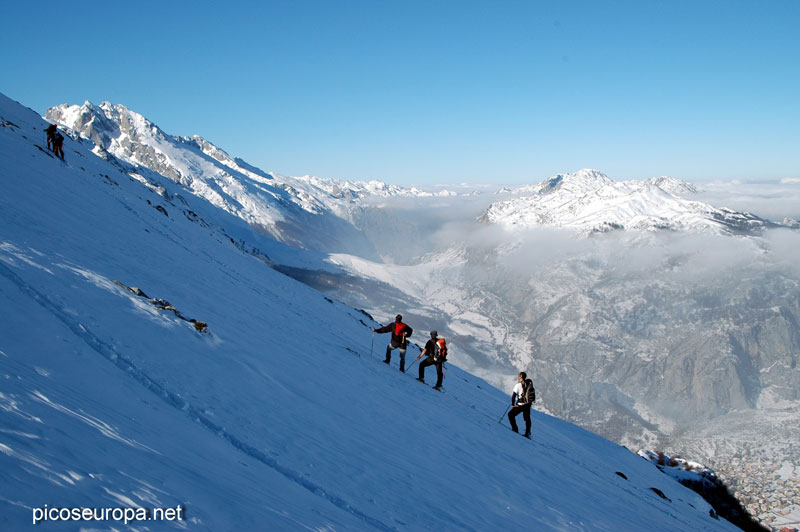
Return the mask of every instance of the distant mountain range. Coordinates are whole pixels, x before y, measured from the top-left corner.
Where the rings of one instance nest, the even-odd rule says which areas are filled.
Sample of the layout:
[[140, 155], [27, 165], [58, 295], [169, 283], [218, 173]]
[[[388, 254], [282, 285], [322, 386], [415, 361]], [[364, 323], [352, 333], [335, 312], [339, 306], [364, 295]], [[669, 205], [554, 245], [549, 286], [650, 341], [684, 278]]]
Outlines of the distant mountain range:
[[[104, 102], [98, 106], [86, 101], [82, 106], [64, 104], [47, 110], [46, 118], [69, 128], [95, 143], [97, 153], [107, 152], [128, 163], [146, 167], [180, 183], [196, 194], [281, 240], [299, 246], [322, 251], [340, 251], [376, 257], [358, 230], [351, 231], [355, 213], [369, 201], [399, 197], [414, 198], [480, 196], [488, 187], [458, 192], [448, 188], [432, 191], [386, 184], [380, 181], [342, 181], [311, 176], [291, 177], [266, 172], [230, 155], [200, 136], [184, 137], [168, 135], [143, 116], [121, 105]], [[584, 234], [622, 229], [642, 231], [666, 230], [721, 234], [756, 234], [765, 228], [782, 225], [751, 214], [715, 207], [685, 198], [698, 191], [693, 185], [670, 177], [617, 182], [597, 170], [586, 170], [550, 177], [538, 184], [499, 191], [511, 198], [489, 204], [480, 220], [514, 228], [552, 227], [569, 229]], [[323, 228], [330, 241], [320, 242], [315, 233]]]

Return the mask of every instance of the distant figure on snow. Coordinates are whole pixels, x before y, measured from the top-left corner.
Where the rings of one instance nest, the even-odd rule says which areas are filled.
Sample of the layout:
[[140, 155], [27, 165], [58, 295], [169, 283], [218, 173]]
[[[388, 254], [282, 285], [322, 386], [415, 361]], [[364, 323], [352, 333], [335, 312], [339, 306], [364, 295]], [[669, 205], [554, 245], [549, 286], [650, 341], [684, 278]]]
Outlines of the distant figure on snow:
[[47, 146], [52, 152], [54, 149], [54, 138], [57, 131], [57, 124], [50, 124], [45, 130], [47, 138]]
[[438, 338], [438, 334], [436, 330], [430, 332], [430, 339], [426, 344], [424, 349], [416, 359], [417, 360], [427, 355], [427, 359], [419, 364], [419, 376], [418, 380], [424, 383], [424, 371], [426, 367], [433, 365], [436, 367], [437, 375], [437, 382], [433, 389], [441, 390], [443, 378], [443, 365], [446, 360], [447, 352], [446, 343], [444, 338]]
[[391, 351], [395, 349], [399, 349], [400, 357], [400, 371], [405, 372], [406, 339], [411, 336], [413, 329], [402, 322], [402, 317], [399, 313], [395, 319], [394, 323], [385, 326], [377, 330], [373, 328], [372, 331], [381, 334], [391, 332], [391, 339], [386, 351], [385, 363], [389, 365], [391, 357]]
[[514, 432], [518, 433], [518, 429], [515, 417], [521, 412], [525, 422], [526, 428], [524, 436], [530, 439], [531, 431], [531, 423], [530, 412], [532, 404], [535, 400], [535, 391], [532, 382], [527, 376], [525, 372], [518, 373], [518, 382], [513, 389], [511, 399], [511, 403], [512, 407], [508, 413], [508, 417], [511, 427]]
[[61, 158], [62, 162], [64, 159], [63, 144], [64, 138], [62, 134], [56, 131], [53, 140], [53, 150], [56, 156]]

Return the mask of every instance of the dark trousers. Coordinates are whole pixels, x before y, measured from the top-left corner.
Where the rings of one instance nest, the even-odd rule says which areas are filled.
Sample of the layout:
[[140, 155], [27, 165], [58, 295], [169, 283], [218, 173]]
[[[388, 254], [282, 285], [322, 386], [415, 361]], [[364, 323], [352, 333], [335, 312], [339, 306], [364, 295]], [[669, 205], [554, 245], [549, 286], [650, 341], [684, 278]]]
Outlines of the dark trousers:
[[529, 437], [531, 430], [531, 420], [530, 416], [531, 404], [519, 405], [512, 407], [508, 414], [508, 418], [512, 429], [514, 432], [518, 432], [518, 428], [515, 417], [521, 412], [522, 412], [526, 427], [525, 435]]
[[436, 367], [437, 375], [437, 380], [436, 387], [441, 387], [443, 379], [443, 362], [436, 362], [430, 358], [426, 358], [419, 366], [419, 376], [420, 380], [424, 380], [424, 371], [426, 367], [433, 365]]
[[406, 352], [407, 350], [405, 345], [401, 346], [393, 346], [389, 344], [386, 350], [386, 357], [384, 362], [389, 363], [391, 359], [391, 351], [395, 349], [399, 349], [400, 357], [400, 371], [404, 372], [405, 358]]

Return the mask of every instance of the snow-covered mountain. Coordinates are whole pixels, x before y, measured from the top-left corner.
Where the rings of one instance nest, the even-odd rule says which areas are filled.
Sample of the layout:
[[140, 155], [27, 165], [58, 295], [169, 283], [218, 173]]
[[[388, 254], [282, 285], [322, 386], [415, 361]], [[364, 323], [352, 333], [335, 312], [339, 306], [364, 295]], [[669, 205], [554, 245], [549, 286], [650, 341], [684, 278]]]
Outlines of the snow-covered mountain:
[[96, 144], [94, 152], [102, 156], [107, 153], [137, 168], [146, 168], [171, 179], [212, 204], [233, 214], [265, 233], [293, 246], [327, 252], [338, 251], [377, 258], [376, 248], [353, 223], [362, 211], [362, 202], [398, 197], [419, 198], [452, 196], [457, 193], [445, 189], [432, 192], [414, 188], [405, 188], [376, 181], [365, 182], [336, 180], [311, 176], [291, 177], [266, 172], [230, 155], [200, 136], [182, 137], [167, 134], [146, 118], [122, 105], [105, 102], [96, 106], [88, 101], [81, 105], [62, 105], [48, 109], [46, 118], [73, 131]]
[[44, 149], [44, 122], [33, 112], [0, 95], [0, 366], [0, 522], [5, 530], [23, 530], [38, 515], [50, 516], [37, 526], [46, 530], [80, 528], [81, 523], [56, 521], [64, 508], [181, 508], [182, 520], [125, 523], [109, 520], [82, 523], [93, 529], [286, 530], [481, 530], [515, 528], [543, 530], [734, 530], [701, 499], [626, 449], [546, 414], [534, 413], [534, 441], [524, 440], [499, 423], [508, 395], [454, 366], [449, 366], [443, 395], [382, 363], [377, 353], [385, 340], [369, 334], [375, 323], [365, 314], [325, 296], [268, 267], [290, 250], [247, 225], [236, 215], [187, 193], [195, 184], [127, 167], [113, 157], [96, 157], [88, 143], [70, 139], [65, 142], [66, 164]]
[[774, 224], [749, 213], [741, 213], [726, 209], [721, 209], [682, 197], [697, 191], [692, 185], [667, 177], [638, 181], [615, 182], [597, 170], [584, 169], [574, 173], [557, 175], [533, 186], [521, 187], [511, 192], [518, 197], [490, 204], [482, 219], [487, 222], [518, 228], [545, 227], [564, 228], [584, 234], [622, 229], [642, 231], [667, 230], [719, 234], [750, 234]]
[[[487, 187], [472, 187], [456, 193], [457, 187], [436, 187], [433, 191], [401, 187], [377, 181], [342, 181], [312, 176], [292, 177], [266, 172], [230, 155], [200, 136], [184, 137], [168, 135], [146, 118], [122, 105], [105, 102], [98, 106], [86, 101], [82, 106], [65, 104], [48, 109], [46, 117], [94, 143], [98, 154], [110, 153], [119, 160], [139, 168], [147, 168], [182, 184], [196, 195], [241, 218], [259, 230], [293, 246], [325, 252], [346, 253], [366, 258], [399, 260], [385, 242], [384, 226], [388, 225], [387, 210], [378, 211], [392, 198], [407, 198], [415, 201], [433, 198], [482, 198], [480, 193]], [[545, 227], [566, 228], [584, 234], [620, 229], [647, 231], [662, 229], [720, 234], [751, 234], [777, 224], [750, 214], [712, 206], [685, 198], [696, 192], [694, 186], [668, 176], [639, 181], [615, 182], [597, 170], [582, 170], [574, 173], [555, 176], [538, 184], [500, 191], [512, 198], [489, 204], [480, 220], [508, 227]], [[413, 253], [423, 253], [423, 248], [414, 248]]]
[[[327, 252], [345, 252], [376, 259], [375, 239], [367, 237], [372, 219], [363, 213], [378, 200], [395, 198], [425, 199], [479, 196], [484, 187], [474, 187], [464, 192], [455, 192], [458, 187], [438, 188], [434, 191], [390, 185], [377, 180], [366, 182], [337, 180], [312, 176], [291, 177], [266, 172], [230, 155], [200, 136], [184, 137], [168, 135], [146, 118], [122, 105], [105, 102], [95, 105], [87, 101], [82, 106], [65, 104], [48, 109], [46, 118], [66, 127], [93, 141], [99, 154], [106, 152], [127, 163], [147, 168], [181, 183], [197, 195], [243, 219], [271, 236], [295, 246]], [[643, 231], [666, 230], [726, 234], [751, 234], [779, 224], [748, 213], [719, 208], [686, 198], [698, 191], [693, 185], [670, 177], [617, 182], [596, 170], [585, 169], [574, 173], [557, 175], [538, 184], [498, 191], [512, 198], [490, 204], [482, 216], [483, 221], [516, 228], [545, 227], [566, 228], [583, 234], [621, 229]], [[797, 225], [793, 220], [785, 220], [785, 225]]]

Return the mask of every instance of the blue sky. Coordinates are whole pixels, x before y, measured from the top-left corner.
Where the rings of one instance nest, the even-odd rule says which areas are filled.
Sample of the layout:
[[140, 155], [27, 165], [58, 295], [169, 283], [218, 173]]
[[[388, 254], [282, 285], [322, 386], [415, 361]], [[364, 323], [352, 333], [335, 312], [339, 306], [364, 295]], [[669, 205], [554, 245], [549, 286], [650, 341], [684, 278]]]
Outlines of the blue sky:
[[735, 2], [476, 2], [302, 1], [281, 2], [74, 2], [53, 7], [49, 2], [6, 2], [0, 39], [1, 91], [40, 112], [55, 104], [112, 101], [144, 114], [170, 134], [204, 136], [225, 150], [264, 169], [290, 175], [310, 174], [343, 179], [377, 179], [400, 184], [472, 182], [534, 183], [552, 174], [596, 167], [616, 180], [668, 175], [691, 181], [718, 179], [769, 180], [800, 176], [800, 1]]

